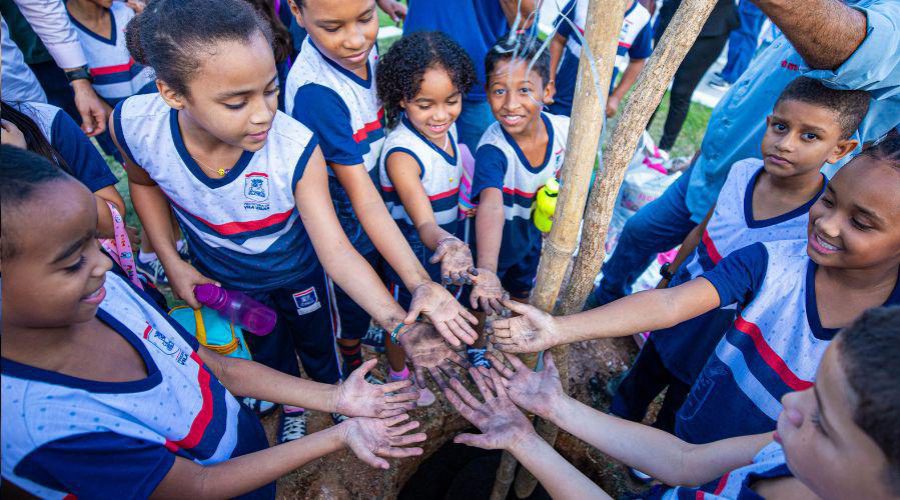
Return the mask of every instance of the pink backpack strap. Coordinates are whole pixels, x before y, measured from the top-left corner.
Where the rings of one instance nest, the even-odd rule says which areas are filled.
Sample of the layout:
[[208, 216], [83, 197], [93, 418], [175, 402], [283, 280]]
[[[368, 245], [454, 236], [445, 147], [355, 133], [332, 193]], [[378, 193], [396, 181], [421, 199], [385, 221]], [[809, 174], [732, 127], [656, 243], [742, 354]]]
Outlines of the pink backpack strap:
[[143, 286], [137, 274], [132, 247], [128, 236], [123, 218], [113, 203], [107, 201], [112, 217], [114, 229], [114, 237], [111, 239], [100, 239], [100, 244], [123, 270], [134, 285], [143, 290]]

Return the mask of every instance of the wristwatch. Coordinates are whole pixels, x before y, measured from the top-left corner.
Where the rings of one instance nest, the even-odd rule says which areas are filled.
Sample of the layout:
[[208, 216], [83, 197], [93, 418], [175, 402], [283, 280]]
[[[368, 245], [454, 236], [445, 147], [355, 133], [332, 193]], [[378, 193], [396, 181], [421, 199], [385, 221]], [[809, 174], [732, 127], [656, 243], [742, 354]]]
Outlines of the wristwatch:
[[71, 83], [76, 80], [85, 79], [92, 83], [93, 79], [87, 65], [85, 65], [80, 67], [65, 71], [65, 74], [68, 82]]
[[673, 274], [670, 270], [670, 263], [667, 262], [662, 265], [660, 269], [660, 274], [663, 279], [670, 280], [673, 278]]

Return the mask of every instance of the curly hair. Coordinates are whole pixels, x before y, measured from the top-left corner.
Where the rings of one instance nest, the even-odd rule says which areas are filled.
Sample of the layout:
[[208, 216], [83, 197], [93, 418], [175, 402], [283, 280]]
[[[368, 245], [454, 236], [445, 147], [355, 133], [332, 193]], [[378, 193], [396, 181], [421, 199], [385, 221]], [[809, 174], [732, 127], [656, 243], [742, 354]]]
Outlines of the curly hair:
[[400, 104], [404, 100], [411, 100], [419, 93], [425, 72], [432, 68], [441, 68], [445, 70], [454, 86], [463, 94], [468, 92], [476, 80], [476, 76], [473, 63], [463, 48], [441, 32], [416, 32], [397, 41], [379, 60], [377, 67], [377, 93], [384, 106], [385, 117], [388, 127], [395, 126], [402, 111]]

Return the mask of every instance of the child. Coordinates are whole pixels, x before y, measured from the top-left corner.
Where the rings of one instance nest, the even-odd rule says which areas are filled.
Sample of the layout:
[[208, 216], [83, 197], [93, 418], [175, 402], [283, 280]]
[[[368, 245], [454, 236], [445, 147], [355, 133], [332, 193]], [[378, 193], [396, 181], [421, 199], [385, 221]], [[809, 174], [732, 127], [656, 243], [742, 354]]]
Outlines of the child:
[[[3, 145], [0, 178], [2, 209], [3, 323], [2, 346], [2, 477], [33, 495], [44, 498], [69, 496], [89, 498], [136, 497], [226, 498], [251, 493], [258, 498], [275, 498], [275, 479], [316, 458], [347, 446], [372, 467], [387, 468], [388, 462], [376, 457], [420, 455], [421, 449], [400, 447], [425, 440], [424, 433], [406, 435], [418, 422], [401, 423], [411, 405], [406, 394], [387, 396], [387, 391], [400, 389], [409, 382], [375, 388], [356, 375], [337, 387], [293, 378], [247, 360], [222, 357], [203, 347], [111, 267], [111, 262], [100, 250], [95, 238], [97, 211], [89, 190], [39, 155]], [[369, 418], [355, 418], [299, 441], [269, 450], [264, 430], [254, 415], [234, 398], [233, 392]]]
[[[550, 46], [550, 79], [555, 85], [555, 93], [549, 109], [554, 114], [569, 116], [572, 110], [579, 61], [582, 48], [582, 37], [586, 21], [588, 2], [584, 0], [570, 0], [563, 8], [555, 23], [557, 30]], [[619, 104], [635, 82], [652, 50], [652, 30], [650, 24], [651, 14], [645, 7], [635, 0], [631, 0], [626, 10], [619, 38], [606, 108], [606, 116], [610, 118], [616, 114]], [[619, 71], [623, 71], [621, 81], [616, 86], [616, 79]]]
[[[387, 207], [416, 256], [428, 273], [431, 280], [457, 284], [464, 283], [473, 266], [473, 258], [468, 245], [458, 237], [462, 233], [458, 218], [458, 200], [463, 168], [457, 141], [455, 122], [461, 111], [463, 94], [469, 90], [475, 80], [474, 68], [464, 50], [441, 32], [418, 32], [398, 40], [377, 64], [378, 97], [384, 105], [387, 126], [393, 129], [386, 139], [379, 167], [380, 184]], [[408, 375], [401, 349], [388, 342], [391, 380], [400, 379]], [[386, 273], [391, 289], [401, 306], [408, 308], [413, 297], [401, 285], [403, 281], [390, 267]], [[419, 400], [420, 405], [433, 402], [433, 396], [425, 401]]]
[[796, 240], [756, 243], [733, 252], [700, 277], [672, 288], [644, 291], [590, 311], [556, 319], [532, 307], [508, 302], [509, 307], [526, 316], [494, 322], [495, 345], [503, 350], [536, 352], [553, 345], [591, 338], [621, 336], [643, 331], [667, 328], [721, 306], [737, 304], [739, 313], [707, 362], [676, 417], [676, 436], [691, 443], [705, 443], [733, 436], [771, 431], [782, 408], [779, 399], [789, 391], [809, 388], [821, 356], [839, 328], [848, 325], [867, 308], [900, 303], [900, 225], [900, 202], [895, 195], [900, 188], [900, 138], [894, 133], [857, 156], [837, 172], [809, 213], [808, 241]]
[[[420, 301], [430, 297], [432, 303], [440, 303], [448, 312], [449, 321], [437, 321], [436, 325], [448, 341], [458, 346], [461, 340], [470, 345], [475, 339], [475, 332], [467, 322], [475, 323], [476, 319], [439, 285], [431, 280], [386, 209], [378, 187], [378, 159], [384, 142], [383, 109], [377, 95], [375, 42], [378, 29], [378, 17], [374, 0], [291, 0], [291, 8], [299, 25], [307, 31], [307, 36], [286, 81], [286, 111], [314, 132], [320, 141], [323, 156], [329, 168], [329, 190], [344, 231], [356, 250], [374, 267], [378, 266], [380, 253], [412, 295], [412, 310], [421, 309]], [[360, 364], [360, 340], [369, 329], [370, 316], [354, 302], [343, 287], [333, 287], [329, 280], [329, 289], [336, 299], [335, 332], [347, 372]]]
[[691, 445], [659, 430], [603, 414], [564, 394], [551, 356], [545, 355], [545, 369], [534, 373], [512, 355], [513, 370], [494, 360], [497, 371], [471, 371], [486, 402], [480, 403], [456, 380], [444, 392], [460, 413], [482, 431], [481, 435], [461, 434], [454, 441], [482, 448], [508, 450], [538, 478], [553, 498], [609, 498], [603, 491], [560, 456], [537, 434], [514, 403], [527, 411], [539, 415], [619, 461], [649, 471], [663, 483], [635, 498], [694, 498], [741, 499], [778, 498], [895, 498], [900, 496], [900, 413], [900, 393], [895, 386], [900, 374], [896, 360], [900, 352], [900, 306], [868, 310], [841, 333], [827, 349], [818, 368], [815, 386], [784, 395], [776, 432], [747, 435], [703, 445]]
[[[516, 300], [526, 301], [533, 285], [541, 250], [541, 234], [530, 219], [535, 194], [548, 180], [557, 176], [563, 162], [569, 125], [569, 118], [541, 112], [553, 92], [549, 79], [549, 62], [547, 54], [539, 50], [539, 42], [532, 39], [510, 37], [501, 41], [490, 50], [485, 60], [488, 100], [497, 122], [489, 127], [482, 137], [475, 155], [475, 168], [471, 198], [479, 203], [476, 216], [477, 265], [483, 281], [476, 289], [489, 286], [486, 277], [493, 277], [493, 290], [503, 292], [498, 283]], [[493, 309], [482, 300], [482, 307], [490, 314]], [[497, 293], [483, 296], [497, 298]]]
[[[383, 328], [400, 334], [412, 329], [402, 325], [408, 314], [395, 302], [373, 270], [349, 244], [336, 218], [327, 192], [327, 176], [314, 133], [276, 109], [278, 86], [267, 25], [243, 0], [194, 0], [178, 2], [157, 0], [129, 24], [129, 48], [138, 60], [154, 68], [161, 94], [134, 96], [118, 104], [111, 118], [114, 137], [127, 160], [126, 165], [134, 206], [167, 271], [173, 291], [195, 309], [200, 306], [193, 294], [194, 286], [212, 281], [247, 293], [279, 313], [274, 332], [264, 337], [247, 336], [255, 360], [289, 374], [298, 375], [297, 354], [307, 375], [320, 382], [336, 383], [341, 377], [332, 335], [328, 296], [320, 263]], [[281, 441], [299, 438], [305, 433], [306, 416], [301, 408], [288, 408], [279, 433]], [[179, 258], [168, 221], [170, 204], [190, 244], [196, 267]], [[443, 310], [432, 308], [427, 312], [442, 315]]]
[[[686, 282], [714, 268], [716, 263], [733, 251], [753, 243], [783, 240], [806, 240], [809, 209], [823, 192], [826, 180], [820, 171], [826, 164], [833, 164], [851, 152], [858, 143], [850, 138], [868, 111], [869, 95], [864, 91], [843, 91], [830, 89], [817, 80], [801, 77], [791, 82], [782, 92], [767, 120], [767, 129], [761, 144], [762, 159], [744, 159], [733, 165], [715, 206], [682, 246], [666, 275], [676, 273], [670, 286]], [[734, 319], [734, 308], [721, 308], [667, 329], [653, 332], [618, 389], [611, 408], [613, 415], [641, 422], [649, 404], [670, 381], [663, 408], [657, 418], [658, 427], [669, 432], [674, 431], [674, 414], [728, 326]]]

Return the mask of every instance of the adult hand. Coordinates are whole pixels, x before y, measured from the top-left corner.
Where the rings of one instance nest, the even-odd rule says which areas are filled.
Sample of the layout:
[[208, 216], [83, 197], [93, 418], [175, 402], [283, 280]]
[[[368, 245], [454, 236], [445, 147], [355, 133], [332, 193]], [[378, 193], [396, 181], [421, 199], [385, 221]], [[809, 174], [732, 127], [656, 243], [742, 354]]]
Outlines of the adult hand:
[[202, 305], [197, 300], [194, 294], [194, 288], [199, 285], [208, 283], [212, 283], [220, 286], [222, 285], [203, 275], [187, 262], [180, 259], [167, 265], [164, 262], [164, 269], [171, 288], [176, 297], [184, 301], [193, 309], [199, 309]]
[[503, 361], [492, 354], [487, 355], [494, 369], [503, 377], [500, 379], [510, 398], [517, 406], [542, 418], [549, 419], [553, 409], [565, 395], [562, 388], [560, 377], [552, 356], [549, 351], [544, 353], [544, 369], [538, 373], [526, 366], [516, 355], [502, 354], [513, 367], [506, 367]]
[[70, 83], [74, 92], [74, 99], [76, 107], [82, 119], [81, 128], [88, 137], [93, 137], [103, 133], [106, 129], [109, 116], [111, 112], [111, 108], [106, 102], [99, 98], [88, 80], [84, 79], [78, 79]]
[[453, 373], [452, 366], [456, 365], [466, 368], [469, 364], [465, 357], [450, 348], [446, 342], [433, 326], [423, 323], [416, 323], [400, 333], [398, 338], [407, 358], [413, 365], [415, 371], [417, 385], [421, 388], [425, 388], [425, 380], [424, 371], [428, 369], [435, 377], [437, 369], [449, 374]]
[[441, 335], [453, 346], [460, 346], [462, 342], [470, 345], [476, 341], [477, 334], [471, 325], [477, 324], [477, 318], [457, 301], [446, 289], [434, 282], [426, 282], [413, 289], [411, 305], [407, 316], [403, 322], [412, 325], [421, 313], [426, 315]]
[[620, 104], [620, 98], [611, 94], [607, 99], [606, 114], [607, 118], [611, 118], [615, 116], [617, 112], [618, 108]]
[[494, 320], [489, 328], [493, 334], [492, 342], [494, 347], [502, 351], [513, 353], [530, 353], [545, 350], [556, 345], [555, 339], [557, 338], [556, 321], [551, 315], [533, 306], [509, 300], [503, 300], [502, 305], [520, 316]]
[[470, 302], [473, 308], [480, 307], [487, 315], [500, 314], [503, 309], [501, 301], [509, 299], [509, 294], [504, 290], [500, 280], [495, 273], [486, 269], [478, 268], [471, 274], [474, 285], [470, 294]]
[[428, 261], [433, 264], [441, 262], [441, 277], [443, 285], [448, 285], [452, 284], [457, 285], [471, 284], [472, 281], [469, 276], [474, 270], [474, 262], [469, 246], [457, 238], [453, 237], [448, 237], [440, 241], [433, 255]]
[[406, 434], [419, 427], [419, 421], [412, 421], [399, 425], [410, 417], [406, 413], [391, 418], [381, 419], [361, 417], [349, 419], [336, 426], [339, 430], [342, 442], [351, 449], [358, 458], [372, 467], [384, 469], [390, 468], [388, 462], [381, 457], [387, 457], [400, 458], [421, 455], [423, 451], [421, 447], [406, 447], [411, 444], [422, 442], [426, 439], [426, 433]]
[[338, 386], [335, 395], [335, 412], [352, 417], [368, 417], [387, 418], [403, 414], [416, 407], [415, 402], [419, 396], [417, 391], [400, 393], [400, 391], [411, 385], [411, 381], [407, 380], [380, 385], [370, 384], [365, 379], [366, 374], [372, 370], [377, 363], [377, 359], [371, 359], [352, 372], [350, 376]]
[[398, 23], [406, 18], [407, 12], [407, 7], [396, 0], [378, 0], [377, 2], [380, 9], [390, 16], [395, 23]]
[[1, 120], [0, 125], [0, 143], [17, 147], [23, 149], [27, 149], [27, 144], [24, 135], [16, 125], [6, 120]]
[[485, 402], [481, 402], [470, 393], [459, 380], [451, 379], [443, 394], [463, 417], [478, 428], [483, 434], [462, 433], [456, 436], [453, 442], [486, 449], [512, 449], [535, 432], [530, 422], [509, 398], [501, 381], [502, 377], [494, 370], [489, 371], [492, 382], [490, 386], [478, 370], [470, 369], [470, 373]]

